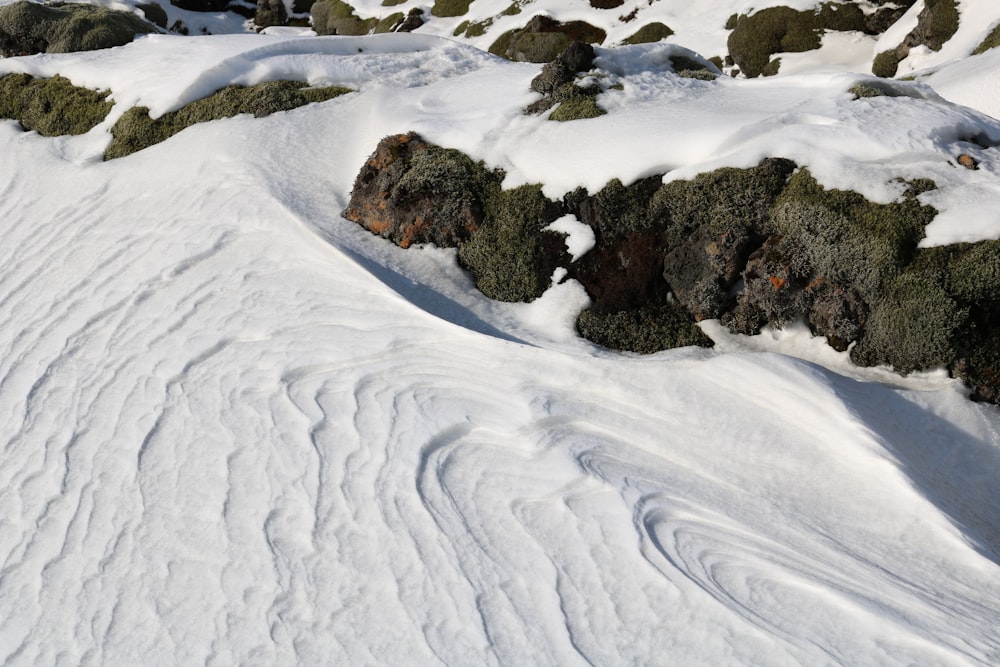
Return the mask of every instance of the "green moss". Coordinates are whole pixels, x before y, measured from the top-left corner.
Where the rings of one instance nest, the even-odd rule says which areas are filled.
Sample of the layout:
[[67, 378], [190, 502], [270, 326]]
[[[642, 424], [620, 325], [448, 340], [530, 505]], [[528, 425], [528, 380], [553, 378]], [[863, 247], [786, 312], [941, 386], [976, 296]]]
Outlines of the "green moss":
[[857, 4], [828, 2], [821, 5], [818, 16], [820, 24], [827, 30], [864, 32], [866, 28], [865, 21], [865, 14]]
[[163, 141], [186, 128], [198, 123], [246, 114], [262, 117], [280, 111], [286, 111], [314, 102], [324, 101], [352, 91], [344, 87], [307, 88], [303, 82], [275, 81], [248, 87], [230, 86], [210, 96], [192, 103], [174, 112], [168, 113], [155, 120], [149, 117], [148, 110], [142, 106], [130, 109], [111, 128], [113, 139], [105, 153], [105, 160], [124, 156]]
[[503, 33], [492, 43], [488, 49], [489, 53], [502, 57], [506, 57], [506, 54], [517, 31], [513, 29]]
[[484, 35], [489, 27], [493, 24], [493, 19], [486, 19], [482, 21], [469, 23], [470, 22], [465, 22], [467, 25], [464, 32], [467, 37], [476, 37]]
[[937, 51], [956, 33], [959, 25], [959, 15], [956, 0], [925, 0], [925, 9], [920, 15], [918, 28], [921, 33], [923, 43], [933, 50]]
[[755, 167], [747, 169], [723, 168], [699, 175], [690, 181], [673, 181], [664, 185], [657, 190], [650, 203], [649, 218], [665, 228], [665, 241], [668, 248], [678, 247], [697, 229], [704, 227], [712, 238], [750, 234], [755, 236], [762, 235], [768, 220], [771, 207], [786, 185], [788, 178], [795, 166], [790, 160], [770, 159]]
[[393, 32], [405, 19], [403, 12], [395, 12], [382, 19], [376, 24], [374, 32], [377, 34]]
[[799, 52], [815, 49], [820, 46], [822, 25], [816, 12], [800, 12], [787, 7], [772, 7], [749, 15], [739, 15], [735, 28], [728, 38], [728, 48], [733, 59], [747, 77], [752, 78], [763, 74], [771, 60], [771, 55], [780, 52]]
[[886, 96], [888, 94], [883, 89], [864, 83], [859, 83], [847, 90], [849, 93], [853, 94], [855, 100], [865, 98], [870, 98]]
[[501, 177], [486, 181], [485, 194], [485, 218], [483, 226], [467, 241], [460, 246], [458, 255], [460, 264], [472, 273], [478, 289], [489, 298], [507, 302], [530, 301], [540, 296], [549, 287], [553, 268], [545, 260], [543, 229], [558, 217], [558, 208], [543, 195], [539, 185], [527, 185], [511, 190], [502, 190], [499, 185]]
[[[6, 33], [11, 42], [40, 45], [46, 53], [64, 53], [109, 48], [126, 44], [132, 41], [136, 34], [156, 33], [156, 28], [150, 23], [129, 12], [111, 10], [93, 5], [76, 3], [52, 6], [23, 1], [0, 7], [0, 33]], [[27, 53], [8, 53], [8, 44], [3, 44], [0, 55], [22, 55]], [[35, 48], [29, 52], [36, 52], [40, 49]]]
[[457, 37], [463, 34], [466, 30], [470, 24], [470, 21], [466, 20], [458, 24], [454, 30], [452, 34]]
[[382, 0], [381, 5], [388, 7], [400, 5], [400, 4], [404, 4], [407, 0]]
[[688, 346], [712, 347], [713, 343], [694, 323], [683, 308], [671, 302], [661, 305], [614, 312], [601, 312], [590, 309], [583, 311], [577, 319], [576, 327], [581, 336], [604, 347], [613, 349], [647, 354], [669, 349]]
[[894, 50], [888, 50], [880, 53], [875, 56], [872, 67], [872, 73], [876, 76], [884, 78], [891, 78], [895, 76], [898, 70], [899, 59]]
[[674, 34], [673, 30], [661, 22], [653, 22], [643, 26], [631, 36], [622, 41], [625, 44], [634, 44], [658, 42]]
[[434, 16], [441, 17], [455, 17], [465, 15], [468, 11], [473, 0], [435, 0], [431, 12]]
[[549, 120], [563, 122], [582, 119], [599, 117], [607, 113], [596, 104], [595, 96], [598, 92], [596, 88], [590, 89], [583, 89], [572, 83], [563, 86], [572, 86], [577, 92], [567, 95], [562, 95], [562, 100], [559, 105], [549, 116]]
[[560, 32], [518, 32], [513, 38], [507, 51], [517, 61], [537, 63], [547, 63], [554, 59], [573, 41], [567, 34]]
[[519, 5], [515, 2], [510, 5], [506, 8], [499, 14], [502, 16], [512, 16], [520, 14], [522, 11]]
[[378, 18], [361, 19], [357, 16], [352, 6], [340, 0], [317, 0], [311, 7], [311, 19], [314, 30], [320, 35], [364, 35], [369, 34], [375, 30], [378, 24]]
[[901, 202], [884, 205], [872, 203], [858, 193], [838, 190], [826, 190], [804, 169], [793, 175], [772, 210], [770, 233], [781, 235], [799, 247], [816, 274], [841, 285], [850, 285], [870, 304], [879, 300], [881, 291], [912, 258], [926, 226], [937, 214], [933, 208], [921, 205], [916, 199], [916, 191], [910, 190]]
[[12, 74], [0, 78], [0, 117], [19, 121], [24, 129], [35, 131], [44, 136], [77, 135], [86, 133], [104, 120], [112, 107], [112, 103], [106, 100], [108, 93], [74, 86], [68, 79], [58, 76], [46, 79], [36, 79], [24, 74]]
[[733, 30], [737, 27], [739, 15], [735, 13], [729, 16], [724, 26], [726, 30]]
[[713, 64], [721, 71], [725, 65], [723, 58], [719, 56], [713, 56], [707, 60]]
[[852, 360], [861, 365], [889, 364], [902, 374], [947, 365], [955, 358], [957, 336], [968, 320], [968, 311], [951, 298], [944, 287], [942, 271], [931, 262], [922, 262], [919, 257], [914, 263], [887, 284], [885, 291], [875, 302], [867, 321], [864, 334], [850, 353]]
[[982, 42], [977, 46], [973, 52], [973, 55], [977, 55], [996, 47], [1000, 45], [1000, 24], [997, 24]]

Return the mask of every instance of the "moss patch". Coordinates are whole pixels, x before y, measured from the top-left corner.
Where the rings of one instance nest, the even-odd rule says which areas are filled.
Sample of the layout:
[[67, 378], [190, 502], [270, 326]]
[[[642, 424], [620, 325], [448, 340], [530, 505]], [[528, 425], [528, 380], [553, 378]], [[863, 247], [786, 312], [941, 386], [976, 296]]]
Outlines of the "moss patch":
[[581, 119], [599, 117], [607, 113], [596, 104], [596, 96], [601, 90], [595, 86], [580, 87], [571, 81], [559, 87], [553, 97], [560, 105], [549, 115], [549, 120], [563, 122]]
[[661, 22], [653, 22], [643, 26], [631, 36], [622, 41], [625, 44], [634, 44], [658, 42], [674, 34], [673, 30]]
[[349, 36], [366, 35], [375, 31], [379, 19], [374, 18], [362, 19], [356, 14], [354, 8], [341, 0], [317, 0], [311, 7], [311, 21], [314, 29], [318, 35], [345, 35]]
[[478, 289], [487, 297], [506, 302], [530, 301], [542, 295], [549, 286], [552, 273], [556, 266], [550, 259], [555, 248], [562, 245], [561, 237], [553, 233], [541, 231], [559, 216], [559, 208], [542, 195], [540, 185], [527, 185], [511, 190], [502, 190], [499, 185], [503, 174], [488, 182], [484, 193], [485, 217], [483, 226], [467, 241], [460, 245], [458, 257], [461, 265], [473, 275]]
[[762, 74], [769, 63], [772, 54], [780, 52], [799, 52], [815, 49], [820, 46], [821, 26], [817, 14], [809, 11], [800, 12], [787, 7], [771, 7], [749, 16], [739, 15], [735, 28], [728, 38], [728, 47], [733, 59], [747, 77], [752, 78]]
[[1000, 45], [1000, 25], [996, 25], [987, 36], [976, 48], [973, 52], [973, 55], [977, 55], [996, 47]]
[[577, 319], [576, 327], [581, 336], [604, 347], [612, 349], [647, 354], [669, 349], [688, 346], [712, 347], [713, 343], [694, 323], [682, 307], [669, 302], [665, 304], [612, 312], [602, 312], [591, 309], [583, 311]]
[[473, 0], [435, 0], [431, 10], [432, 15], [439, 17], [451, 17], [462, 16], [468, 13], [469, 8]]
[[53, 53], [65, 53], [100, 49], [123, 45], [132, 41], [136, 35], [156, 32], [156, 27], [150, 23], [129, 12], [111, 10], [88, 4], [68, 4], [53, 6], [22, 1], [0, 7], [0, 54], [4, 57], [27, 55], [40, 52]]
[[69, 80], [59, 76], [46, 79], [35, 79], [25, 74], [11, 74], [0, 78], [0, 117], [18, 121], [24, 129], [35, 131], [44, 136], [77, 135], [86, 133], [104, 120], [112, 107], [112, 103], [107, 101], [108, 91], [96, 91], [75, 86]]
[[280, 111], [287, 111], [309, 103], [327, 100], [352, 91], [342, 87], [308, 88], [306, 83], [287, 81], [273, 81], [247, 87], [229, 86], [208, 97], [204, 98], [154, 120], [150, 118], [147, 107], [137, 107], [127, 110], [111, 129], [113, 139], [104, 156], [106, 160], [125, 156], [163, 141], [186, 128], [198, 123], [246, 114], [262, 117]]

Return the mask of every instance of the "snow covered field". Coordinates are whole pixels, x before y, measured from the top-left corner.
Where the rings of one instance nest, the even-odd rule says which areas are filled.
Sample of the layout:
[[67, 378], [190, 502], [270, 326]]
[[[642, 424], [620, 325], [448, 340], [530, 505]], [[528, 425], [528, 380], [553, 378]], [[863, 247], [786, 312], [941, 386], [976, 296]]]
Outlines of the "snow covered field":
[[[680, 178], [723, 164], [746, 166], [769, 154], [795, 158], [825, 183], [889, 201], [894, 177], [934, 177], [941, 188], [927, 201], [940, 209], [927, 243], [1000, 237], [1000, 157], [963, 140], [980, 133], [1000, 142], [1000, 120], [943, 101], [928, 85], [896, 83], [904, 97], [854, 101], [846, 91], [861, 75], [815, 74], [760, 81], [683, 81], [664, 69], [665, 45], [600, 55], [624, 89], [601, 96], [609, 116], [560, 124], [521, 115], [537, 65], [513, 64], [438, 37], [391, 35], [375, 39], [232, 36], [197, 38], [155, 36], [109, 51], [0, 60], [0, 73], [63, 74], [79, 85], [110, 89], [117, 104], [107, 122], [82, 137], [46, 139], [0, 121], [0, 654], [6, 664], [764, 665], [885, 664], [1000, 664], [1000, 410], [971, 402], [942, 371], [901, 378], [883, 369], [859, 369], [798, 328], [739, 339], [706, 322], [717, 348], [676, 350], [645, 357], [608, 352], [576, 337], [572, 322], [588, 298], [574, 282], [558, 285], [532, 304], [500, 304], [480, 296], [447, 249], [400, 250], [339, 217], [358, 169], [383, 135], [410, 130], [508, 169], [510, 184], [542, 180], [553, 193], [673, 169]], [[113, 120], [135, 103], [161, 114], [228, 84], [277, 78], [350, 86], [359, 92], [264, 119], [242, 117], [200, 125], [128, 158], [100, 162]], [[987, 75], [940, 72], [961, 94]], [[979, 172], [949, 166], [958, 149], [977, 153]]]

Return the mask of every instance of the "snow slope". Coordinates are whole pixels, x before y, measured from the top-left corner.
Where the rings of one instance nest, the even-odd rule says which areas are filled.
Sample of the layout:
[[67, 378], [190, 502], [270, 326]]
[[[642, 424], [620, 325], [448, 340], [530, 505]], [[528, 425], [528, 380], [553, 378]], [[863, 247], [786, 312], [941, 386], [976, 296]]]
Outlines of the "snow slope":
[[[0, 60], [0, 70], [65, 75], [78, 84], [109, 88], [118, 104], [108, 122], [83, 137], [46, 139], [0, 121], [0, 313], [0, 654], [6, 664], [452, 664], [790, 664], [996, 664], [1000, 656], [1000, 495], [1000, 411], [972, 403], [940, 372], [906, 378], [852, 367], [796, 330], [742, 340], [705, 325], [720, 343], [714, 351], [685, 349], [644, 357], [605, 352], [574, 336], [571, 323], [587, 298], [575, 283], [560, 284], [532, 304], [499, 304], [479, 297], [449, 250], [396, 248], [339, 218], [357, 169], [382, 135], [410, 129], [509, 169], [511, 182], [541, 178], [554, 189], [675, 167], [674, 178], [720, 163], [747, 163], [773, 151], [802, 160], [826, 179], [848, 179], [888, 199], [895, 175], [935, 175], [942, 211], [968, 197], [995, 203], [997, 159], [984, 148], [978, 173], [949, 167], [949, 152], [966, 130], [1000, 138], [997, 121], [943, 101], [925, 86], [901, 84], [905, 97], [852, 101], [847, 75], [791, 77], [771, 82], [694, 82], [642, 63], [663, 61], [657, 46], [601, 57], [625, 90], [601, 97], [611, 115], [562, 125], [520, 115], [538, 66], [507, 63], [453, 42], [412, 35], [373, 40], [154, 36], [108, 52]], [[157, 146], [116, 161], [100, 162], [112, 119], [137, 102], [162, 113], [230, 81], [247, 83], [294, 74], [311, 82], [349, 84], [360, 92], [265, 119], [242, 117], [193, 127]], [[979, 209], [974, 235], [997, 238], [1000, 223]], [[573, 151], [573, 126], [597, 147], [592, 158]], [[937, 241], [964, 235], [942, 214]]]

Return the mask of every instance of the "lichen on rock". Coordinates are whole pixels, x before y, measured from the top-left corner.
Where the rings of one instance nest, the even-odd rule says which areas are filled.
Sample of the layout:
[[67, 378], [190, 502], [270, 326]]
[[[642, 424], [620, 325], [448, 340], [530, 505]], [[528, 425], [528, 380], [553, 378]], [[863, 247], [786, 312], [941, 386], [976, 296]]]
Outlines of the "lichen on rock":
[[112, 140], [105, 152], [104, 159], [108, 160], [125, 156], [161, 142], [194, 124], [227, 118], [242, 114], [251, 114], [258, 118], [282, 111], [288, 111], [311, 103], [325, 101], [350, 92], [348, 88], [333, 86], [318, 88], [309, 88], [306, 83], [289, 81], [272, 81], [246, 87], [233, 85], [225, 88], [207, 97], [152, 120], [146, 107], [134, 107], [126, 111], [111, 128]]
[[93, 5], [72, 3], [52, 5], [46, 5], [23, 0], [0, 7], [0, 56], [5, 57], [30, 55], [38, 53], [64, 53], [102, 49], [123, 45], [132, 41], [137, 34], [145, 34], [158, 31], [155, 25], [130, 12], [113, 10]]
[[44, 136], [77, 135], [86, 133], [102, 122], [113, 106], [107, 99], [109, 91], [98, 91], [75, 86], [67, 79], [60, 76], [36, 79], [26, 74], [10, 74], [0, 78], [0, 117], [18, 121], [25, 130], [35, 131]]

